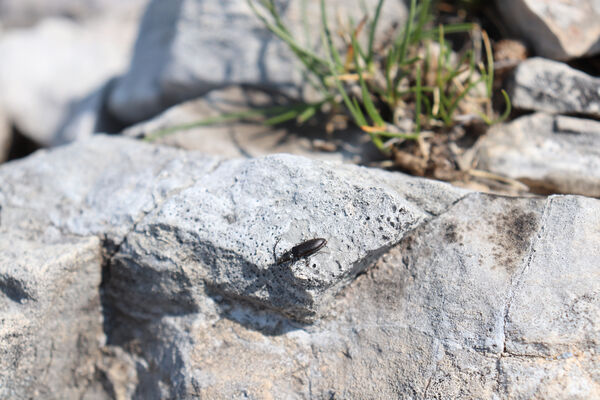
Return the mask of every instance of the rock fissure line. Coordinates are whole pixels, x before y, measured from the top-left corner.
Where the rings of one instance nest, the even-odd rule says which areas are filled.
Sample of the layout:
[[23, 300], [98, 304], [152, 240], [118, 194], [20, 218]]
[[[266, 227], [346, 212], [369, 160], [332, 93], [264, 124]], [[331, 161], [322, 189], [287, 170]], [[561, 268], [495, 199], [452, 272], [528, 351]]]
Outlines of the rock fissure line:
[[507, 296], [506, 305], [504, 308], [504, 318], [502, 330], [504, 336], [502, 350], [499, 359], [501, 359], [506, 355], [510, 354], [506, 349], [506, 328], [508, 324], [508, 316], [515, 295], [515, 291], [518, 287], [534, 257], [535, 253], [535, 247], [545, 230], [549, 211], [552, 201], [552, 197], [546, 199], [540, 220], [540, 225], [534, 233], [526, 255], [524, 264], [520, 271], [514, 274], [511, 281]]
[[431, 221], [432, 220], [434, 219], [442, 216], [449, 212], [452, 209], [459, 203], [465, 199], [470, 196], [476, 195], [479, 193], [475, 192], [468, 192], [461, 196], [457, 199], [451, 202], [446, 208], [446, 209], [441, 212], [437, 214], [434, 213], [423, 208], [424, 212], [431, 215], [432, 217]]

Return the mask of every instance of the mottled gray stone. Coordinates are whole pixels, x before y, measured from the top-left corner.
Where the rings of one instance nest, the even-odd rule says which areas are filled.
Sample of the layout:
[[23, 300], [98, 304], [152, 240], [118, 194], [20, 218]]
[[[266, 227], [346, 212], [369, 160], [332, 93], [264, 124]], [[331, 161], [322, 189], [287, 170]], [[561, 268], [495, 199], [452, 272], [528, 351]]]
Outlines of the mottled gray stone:
[[519, 280], [507, 314], [507, 338], [506, 351], [511, 354], [526, 356], [553, 357], [573, 352], [575, 346], [581, 355], [588, 353], [594, 354], [600, 351], [600, 343], [597, 336], [600, 332], [600, 287], [597, 280], [598, 274], [597, 263], [600, 246], [598, 239], [600, 220], [600, 212], [597, 200], [581, 197], [552, 197], [548, 200], [547, 209], [544, 216], [544, 231], [535, 244], [536, 251], [532, 254]]
[[218, 164], [216, 159], [198, 156], [190, 157], [182, 151], [165, 147], [157, 147], [130, 140], [115, 139], [105, 136], [98, 136], [91, 140], [77, 142], [71, 146], [58, 148], [50, 152], [40, 151], [25, 159], [9, 163], [0, 170], [0, 205], [2, 209], [2, 223], [0, 229], [17, 229], [26, 232], [52, 229], [83, 236], [98, 235], [111, 247], [118, 246], [137, 221], [153, 209], [171, 193], [193, 184], [194, 180]]
[[505, 322], [506, 343], [504, 355], [500, 360], [499, 367], [503, 374], [502, 384], [509, 398], [599, 398], [600, 366], [600, 287], [597, 261], [600, 254], [599, 238], [600, 210], [598, 200], [573, 196], [553, 196], [547, 200], [540, 231], [521, 274], [515, 277], [513, 294], [508, 305]]
[[[198, 312], [181, 316], [171, 313], [144, 323], [126, 318], [117, 325], [112, 338], [125, 346], [142, 343], [138, 350], [148, 365], [138, 371], [145, 386], [138, 398], [184, 397], [231, 398], [244, 395], [251, 398], [512, 398], [585, 399], [598, 397], [597, 354], [600, 336], [596, 321], [600, 304], [597, 294], [599, 280], [595, 260], [600, 254], [598, 231], [585, 228], [588, 220], [594, 227], [600, 214], [600, 201], [578, 197], [553, 196], [548, 199], [514, 199], [470, 193], [444, 213], [420, 225], [336, 297], [333, 307], [311, 325], [299, 325], [280, 317], [216, 295], [204, 297]], [[524, 340], [541, 351], [516, 351]], [[582, 232], [567, 238], [555, 235], [563, 229]], [[565, 251], [556, 252], [555, 242]], [[573, 265], [577, 273], [566, 272]], [[566, 293], [573, 301], [564, 301]]]
[[541, 111], [552, 113], [572, 113], [588, 115], [596, 118], [600, 117], [600, 78], [596, 78], [574, 69], [563, 63], [539, 58], [531, 58], [519, 64], [510, 83], [509, 92], [513, 106], [519, 109]]
[[503, 17], [506, 28], [517, 34], [532, 47], [536, 55], [548, 58], [559, 59], [568, 59], [594, 55], [600, 53], [600, 3], [596, 0], [504, 0], [496, 1], [498, 10]]
[[96, 379], [94, 366], [100, 346], [104, 341], [99, 291], [102, 260], [100, 242], [97, 237], [71, 238], [62, 237], [59, 243], [22, 240], [4, 232], [0, 237], [0, 332], [0, 399], [22, 399], [39, 398], [50, 399], [81, 398]]
[[[369, 176], [362, 180], [358, 167], [325, 164], [289, 155], [275, 155], [260, 159], [224, 161], [215, 169], [165, 202], [160, 209], [146, 216], [127, 237], [115, 259], [111, 292], [125, 310], [136, 310], [136, 315], [163, 313], [178, 309], [197, 310], [195, 287], [204, 284], [226, 296], [259, 303], [295, 318], [313, 320], [340, 289], [368, 266], [372, 260], [428, 216], [427, 212], [382, 181], [392, 179], [382, 172], [378, 183]], [[311, 238], [326, 238], [327, 248], [306, 260], [276, 265], [276, 256]], [[446, 187], [446, 204], [462, 192]], [[138, 283], [135, 289], [129, 284], [133, 279]], [[173, 288], [176, 293], [165, 291], [165, 287]]]
[[86, 96], [71, 103], [68, 115], [61, 121], [61, 125], [53, 132], [52, 145], [60, 145], [86, 138], [97, 132], [104, 132], [105, 121], [110, 118], [104, 110], [106, 97], [109, 90], [114, 79], [105, 84], [93, 91]]
[[537, 113], [521, 117], [507, 124], [500, 124], [492, 127], [479, 141], [476, 145], [477, 168], [521, 181], [538, 193], [573, 193], [600, 198], [600, 122], [594, 120]]
[[[120, 396], [133, 399], [201, 398], [511, 398], [586, 399], [599, 397], [598, 351], [600, 338], [597, 260], [600, 256], [600, 201], [577, 196], [553, 196], [546, 198], [512, 198], [479, 194], [436, 182], [383, 171], [280, 155], [244, 160], [222, 160], [197, 153], [150, 145], [122, 138], [100, 136], [0, 166], [0, 237], [3, 310], [25, 310], [58, 334], [75, 320], [82, 324], [68, 331], [92, 335], [100, 324], [98, 307], [78, 318], [82, 298], [101, 299], [108, 346], [89, 341], [60, 359], [87, 372], [96, 370], [96, 375], [78, 386], [57, 386], [78, 371], [74, 368], [47, 368], [52, 385], [39, 390], [43, 398]], [[275, 266], [275, 257], [300, 242], [316, 235], [328, 238], [328, 245], [309, 259]], [[39, 354], [50, 354], [51, 345], [30, 333], [21, 337], [1, 336], [0, 347], [14, 358], [18, 347], [37, 342]], [[0, 374], [8, 383], [0, 388], [28, 395], [32, 380], [46, 373], [23, 368], [18, 380]], [[77, 296], [51, 297], [62, 287], [75, 288]], [[98, 290], [101, 264], [106, 267], [102, 290]], [[22, 367], [37, 365], [34, 353]], [[0, 329], [18, 329], [16, 321]]]
[[[275, 87], [297, 94], [305, 83], [299, 66], [285, 44], [270, 33], [253, 13], [245, 0], [185, 0], [169, 1], [155, 0], [150, 3], [142, 23], [131, 67], [115, 88], [109, 99], [110, 111], [127, 123], [137, 122], [153, 116], [170, 106], [184, 100], [197, 97], [215, 88], [228, 84], [242, 83]], [[365, 8], [361, 7], [359, 1], [327, 1], [330, 15], [340, 14], [345, 24], [349, 14], [358, 22], [367, 12], [372, 13], [378, 1], [373, 0], [364, 1]], [[302, 2], [286, 2], [277, 0], [277, 5], [282, 8], [286, 22], [301, 41], [304, 37]], [[320, 15], [319, 0], [308, 0], [306, 9], [310, 47], [320, 47]], [[406, 13], [405, 4], [400, 0], [386, 1], [382, 18], [382, 26], [402, 21]]]

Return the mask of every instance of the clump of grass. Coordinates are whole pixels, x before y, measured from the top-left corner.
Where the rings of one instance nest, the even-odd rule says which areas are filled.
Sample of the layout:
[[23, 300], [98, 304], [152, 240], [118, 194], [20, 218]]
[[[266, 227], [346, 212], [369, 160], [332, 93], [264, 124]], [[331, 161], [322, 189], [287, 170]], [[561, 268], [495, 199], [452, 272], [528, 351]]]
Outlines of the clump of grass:
[[[451, 128], [460, 120], [477, 117], [490, 124], [506, 118], [510, 112], [510, 104], [507, 94], [503, 91], [507, 107], [502, 116], [495, 119], [491, 105], [494, 71], [492, 50], [487, 34], [476, 25], [469, 23], [433, 26], [432, 0], [411, 0], [408, 17], [403, 27], [397, 30], [386, 40], [376, 40], [384, 0], [379, 0], [372, 17], [366, 17], [357, 23], [350, 21], [351, 30], [335, 37], [330, 26], [325, 1], [321, 0], [321, 51], [308, 47], [295, 38], [279, 13], [274, 0], [246, 0], [254, 13], [270, 31], [286, 43], [302, 65], [308, 82], [320, 93], [321, 99], [316, 102], [227, 114], [194, 123], [166, 128], [151, 134], [145, 140], [153, 140], [176, 131], [241, 119], [260, 120], [270, 125], [293, 120], [303, 123], [315, 116], [326, 104], [332, 113], [347, 113], [381, 151], [387, 153], [397, 140], [417, 140], [424, 130]], [[453, 52], [446, 36], [458, 33], [471, 35], [467, 45], [458, 53]], [[401, 130], [400, 125], [405, 126], [408, 118], [412, 121], [410, 130]]]
[[[328, 21], [325, 0], [321, 0], [322, 54], [303, 46], [288, 29], [278, 11], [274, 0], [247, 0], [253, 11], [269, 30], [286, 43], [304, 67], [310, 83], [321, 93], [323, 100], [298, 110], [285, 113], [279, 120], [297, 119], [302, 122], [313, 116], [327, 102], [335, 111], [343, 106], [358, 126], [369, 135], [379, 149], [386, 152], [395, 139], [418, 139], [422, 129], [453, 126], [464, 114], [466, 104], [476, 105], [471, 112], [490, 124], [507, 117], [510, 111], [509, 97], [503, 92], [507, 105], [505, 113], [498, 119], [494, 119], [491, 104], [493, 78], [493, 57], [488, 36], [475, 24], [463, 24], [432, 26], [431, 0], [411, 0], [408, 17], [405, 25], [387, 43], [377, 48], [375, 39], [384, 0], [379, 1], [372, 18], [366, 17], [356, 24], [351, 21], [352, 30], [342, 37], [334, 37]], [[453, 52], [445, 35], [468, 32], [471, 36], [470, 46], [458, 54]], [[411, 132], [403, 132], [398, 128], [397, 120], [410, 114], [414, 122]], [[486, 65], [481, 59], [482, 42]]]

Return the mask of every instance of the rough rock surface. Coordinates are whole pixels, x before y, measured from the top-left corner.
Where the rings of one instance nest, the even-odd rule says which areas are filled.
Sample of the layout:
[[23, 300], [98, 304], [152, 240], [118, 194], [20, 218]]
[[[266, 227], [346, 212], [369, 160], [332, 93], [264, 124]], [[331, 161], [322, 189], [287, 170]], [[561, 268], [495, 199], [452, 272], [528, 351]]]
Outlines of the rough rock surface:
[[16, 237], [3, 229], [0, 240], [0, 399], [13, 399], [43, 398], [48, 399], [79, 398], [94, 386], [96, 370], [94, 366], [104, 339], [99, 291], [102, 260], [100, 242], [97, 237], [69, 238], [60, 235], [60, 240], [47, 238], [45, 244], [38, 238], [31, 240]]
[[[75, 138], [61, 132], [74, 111], [81, 107], [80, 102], [85, 102], [91, 92], [101, 89], [109, 78], [122, 72], [126, 67], [136, 31], [136, 17], [122, 18], [104, 17], [79, 23], [63, 18], [47, 18], [33, 28], [12, 30], [0, 36], [0, 107], [4, 108], [10, 121], [26, 136], [42, 145], [54, 145], [64, 143]], [[89, 135], [94, 130], [85, 130]]]
[[[111, 292], [125, 310], [135, 310], [138, 317], [156, 314], [157, 310], [197, 310], [195, 289], [204, 284], [228, 297], [239, 298], [261, 304], [300, 320], [313, 320], [320, 310], [327, 306], [340, 288], [369, 266], [371, 261], [427, 217], [427, 212], [409, 200], [388, 181], [373, 182], [370, 177], [363, 179], [355, 170], [340, 166], [321, 166], [317, 174], [313, 161], [282, 155], [256, 160], [235, 160], [223, 162], [216, 169], [166, 201], [160, 209], [146, 216], [127, 237], [116, 256], [112, 276]], [[276, 255], [314, 237], [326, 237], [328, 249], [304, 261], [276, 265]], [[177, 288], [176, 293], [167, 293], [162, 289], [166, 286]], [[138, 282], [135, 289], [130, 286], [131, 281]]]
[[147, 366], [138, 371], [143, 389], [137, 394], [142, 398], [188, 397], [231, 398], [236, 396], [286, 398], [459, 398], [593, 398], [598, 396], [597, 356], [600, 334], [599, 326], [598, 277], [594, 260], [600, 253], [597, 230], [591, 233], [588, 223], [600, 223], [600, 201], [579, 197], [552, 197], [548, 199], [512, 199], [471, 193], [440, 215], [418, 227], [378, 261], [374, 269], [359, 277], [339, 296], [330, 311], [311, 325], [301, 325], [238, 302], [231, 302], [214, 293], [200, 304], [201, 312], [176, 315], [169, 309], [161, 316], [141, 324], [135, 319], [119, 319], [111, 338], [126, 347], [135, 346], [137, 356], [146, 360]]
[[[18, 241], [64, 244], [67, 237], [79, 236], [71, 245], [94, 262], [68, 262], [70, 273], [97, 267], [93, 289], [77, 292], [79, 299], [101, 295], [107, 345], [94, 363], [104, 385], [91, 384], [84, 394], [142, 399], [206, 397], [211, 398], [400, 398], [404, 397], [529, 398], [593, 398], [599, 396], [600, 306], [596, 260], [600, 255], [600, 201], [583, 197], [511, 198], [467, 192], [441, 183], [378, 170], [331, 164], [283, 154], [248, 160], [223, 160], [185, 151], [148, 145], [126, 139], [101, 136], [0, 166], [0, 235], [11, 240], [2, 254], [19, 254]], [[35, 291], [36, 260], [23, 270], [10, 261], [3, 265], [5, 296], [13, 307], [24, 307], [17, 299], [48, 293], [57, 286]], [[314, 235], [328, 238], [328, 245], [310, 258], [275, 266], [275, 256]], [[83, 302], [74, 298], [48, 310], [26, 300], [32, 311], [18, 309], [17, 316], [51, 314], [58, 321]], [[102, 313], [93, 308], [72, 333], [94, 332]], [[86, 348], [65, 354], [65, 363], [79, 361], [83, 366], [97, 348]], [[15, 346], [36, 339], [30, 335], [14, 340], [5, 357], [15, 357]], [[56, 382], [69, 378], [74, 369], [52, 369]], [[24, 397], [34, 390], [30, 384], [10, 387]], [[102, 288], [97, 288], [101, 263], [105, 266]], [[61, 268], [48, 268], [49, 277], [63, 272]], [[30, 359], [19, 368], [30, 368], [37, 360]], [[60, 399], [72, 392], [52, 391]], [[88, 283], [68, 280], [67, 287]], [[38, 251], [52, 254], [43, 244]]]
[[537, 193], [570, 193], [596, 197], [600, 197], [600, 121], [556, 115], [537, 113], [521, 117], [507, 124], [500, 124], [493, 127], [478, 142], [475, 147], [477, 162], [477, 168], [522, 181]]
[[26, 231], [37, 231], [56, 230], [82, 236], [95, 235], [101, 237], [109, 250], [119, 246], [136, 222], [153, 209], [171, 193], [189, 185], [219, 162], [211, 157], [189, 157], [183, 152], [166, 147], [141, 146], [135, 141], [114, 139], [104, 136], [94, 139], [78, 142], [68, 147], [61, 147], [50, 152], [41, 151], [24, 160], [19, 160], [9, 163], [0, 170], [0, 205], [2, 209], [2, 227]]
[[[197, 97], [212, 89], [228, 84], [244, 83], [270, 86], [297, 92], [304, 80], [298, 66], [284, 43], [269, 32], [253, 13], [245, 0], [208, 1], [196, 0], [185, 0], [171, 1], [153, 0], [150, 4], [143, 20], [131, 67], [117, 85], [109, 100], [110, 111], [124, 121], [132, 123], [149, 118], [170, 106], [184, 100]], [[302, 2], [275, 1], [298, 38], [304, 38]], [[359, 20], [366, 14], [359, 1], [327, 1], [330, 15], [340, 14], [345, 24], [348, 14]], [[320, 44], [320, 20], [319, 1], [311, 0], [307, 2], [306, 18], [312, 48]], [[406, 13], [405, 4], [400, 0], [394, 0], [385, 2], [385, 9], [382, 15], [382, 26], [401, 21]], [[377, 0], [364, 1], [367, 10], [374, 10]]]
[[520, 37], [531, 45], [536, 55], [554, 59], [567, 59], [593, 55], [600, 53], [600, 3], [596, 0], [504, 0], [496, 2], [497, 8], [502, 15], [507, 28], [520, 35]]
[[514, 107], [520, 109], [542, 111], [552, 113], [572, 113], [588, 115], [596, 118], [600, 118], [600, 78], [596, 78], [574, 69], [563, 63], [539, 58], [531, 58], [519, 64], [514, 73], [509, 90], [511, 101]]

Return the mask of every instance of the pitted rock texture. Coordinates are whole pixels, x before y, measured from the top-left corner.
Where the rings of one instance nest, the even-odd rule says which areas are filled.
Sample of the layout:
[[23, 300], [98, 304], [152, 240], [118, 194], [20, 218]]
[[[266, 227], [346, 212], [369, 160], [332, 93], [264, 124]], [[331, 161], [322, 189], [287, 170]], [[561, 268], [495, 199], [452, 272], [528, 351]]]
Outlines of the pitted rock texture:
[[[226, 161], [198, 180], [190, 187], [173, 196], [140, 222], [116, 255], [111, 288], [119, 299], [123, 299], [124, 292], [136, 305], [125, 304], [125, 308], [164, 313], [168, 304], [173, 303], [174, 308], [194, 310], [194, 288], [203, 283], [226, 295], [260, 303], [299, 319], [312, 319], [318, 311], [343, 285], [365, 270], [372, 260], [428, 216], [424, 210], [388, 187], [362, 178], [351, 168], [341, 168], [287, 155], [275, 155], [260, 159]], [[277, 265], [276, 260], [284, 251], [315, 237], [326, 237], [327, 245], [324, 250], [306, 259], [295, 260]], [[166, 287], [180, 287], [176, 293], [162, 290]], [[129, 282], [135, 279], [138, 289], [132, 291]], [[139, 299], [134, 293], [139, 289]]]
[[139, 398], [193, 397], [228, 398], [239, 396], [285, 398], [519, 398], [584, 399], [598, 397], [597, 355], [600, 337], [597, 321], [600, 308], [597, 294], [598, 276], [594, 260], [600, 253], [597, 245], [599, 232], [585, 227], [600, 222], [600, 201], [573, 196], [554, 196], [547, 199], [514, 199], [471, 193], [441, 214], [416, 228], [336, 297], [333, 307], [311, 325], [298, 324], [272, 313], [228, 300], [216, 293], [204, 298], [197, 313], [164, 316], [142, 323], [128, 319], [120, 320], [111, 336], [125, 347], [134, 346], [149, 365], [138, 373], [147, 384]]
[[[0, 236], [1, 240], [0, 287], [3, 362], [1, 387], [11, 398], [64, 397], [153, 399], [206, 397], [211, 398], [401, 398], [405, 397], [590, 399], [599, 396], [600, 303], [597, 291], [600, 284], [596, 262], [600, 255], [600, 201], [579, 196], [552, 196], [548, 198], [512, 198], [474, 193], [433, 181], [361, 167], [318, 162], [286, 154], [246, 160], [224, 160], [121, 138], [100, 136], [0, 166]], [[327, 237], [327, 246], [309, 258], [276, 266], [275, 258], [310, 237]]]

